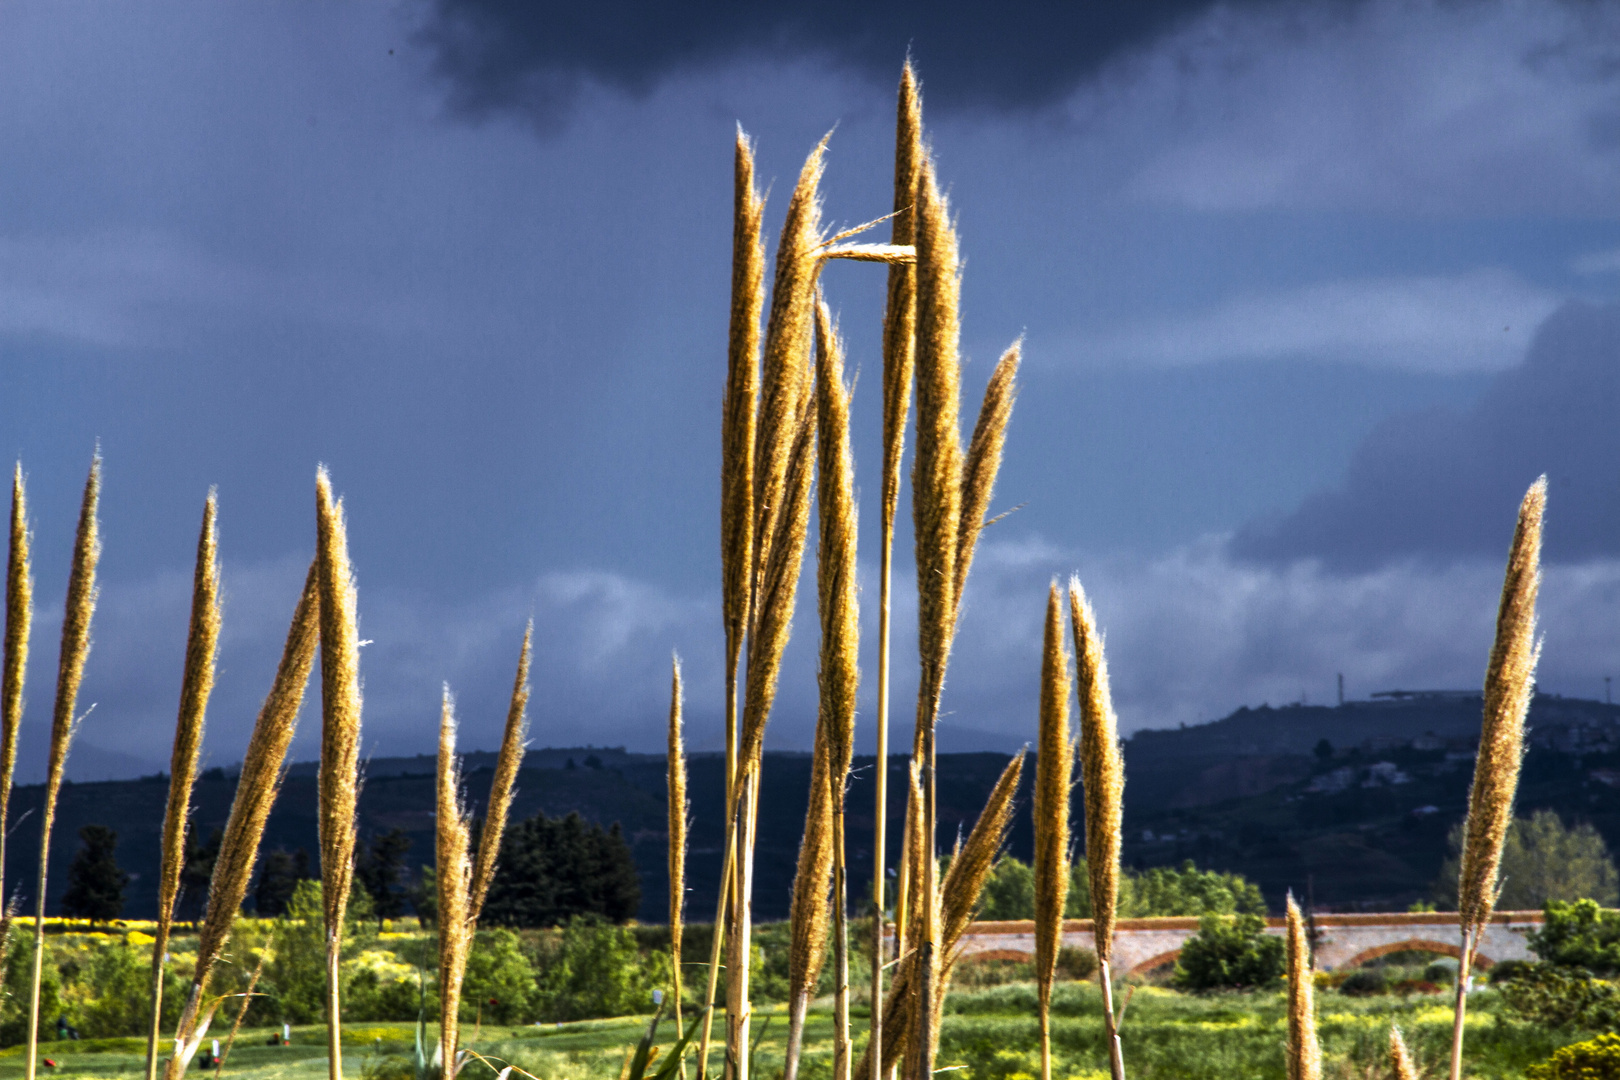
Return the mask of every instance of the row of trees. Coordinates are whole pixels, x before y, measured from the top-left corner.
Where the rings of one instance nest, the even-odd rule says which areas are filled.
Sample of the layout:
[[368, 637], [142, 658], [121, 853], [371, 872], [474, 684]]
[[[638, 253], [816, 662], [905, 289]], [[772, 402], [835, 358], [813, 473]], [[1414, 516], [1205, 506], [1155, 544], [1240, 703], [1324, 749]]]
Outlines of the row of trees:
[[[632, 856], [618, 823], [608, 828], [584, 821], [577, 813], [554, 819], [541, 813], [508, 829], [502, 840], [499, 868], [491, 887], [484, 921], [496, 926], [539, 927], [562, 925], [577, 916], [595, 916], [617, 923], [632, 918], [640, 904], [640, 888]], [[407, 860], [413, 841], [398, 828], [374, 835], [355, 855], [355, 887], [369, 898], [371, 912], [379, 920], [415, 913], [426, 921], [435, 919], [436, 893], [433, 867], [425, 866], [413, 877]], [[61, 902], [62, 915], [104, 922], [121, 916], [130, 875], [116, 863], [117, 832], [103, 825], [87, 825], [79, 831], [80, 843]], [[281, 848], [264, 853], [253, 895], [254, 912], [262, 918], [288, 914], [300, 882], [317, 878], [307, 852], [301, 848], [291, 853]], [[216, 829], [205, 844], [188, 843], [178, 906], [182, 917], [200, 914], [219, 849], [220, 833]]]

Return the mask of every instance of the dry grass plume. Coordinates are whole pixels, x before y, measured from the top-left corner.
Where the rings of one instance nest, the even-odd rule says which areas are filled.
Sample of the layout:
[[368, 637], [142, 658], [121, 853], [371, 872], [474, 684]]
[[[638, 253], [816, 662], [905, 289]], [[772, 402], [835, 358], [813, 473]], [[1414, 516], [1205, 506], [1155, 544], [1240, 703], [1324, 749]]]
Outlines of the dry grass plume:
[[1051, 1080], [1050, 1005], [1062, 932], [1069, 877], [1069, 821], [1074, 752], [1070, 732], [1070, 685], [1060, 592], [1055, 580], [1049, 590], [1042, 657], [1037, 767], [1034, 794], [1035, 962], [1041, 1042], [1042, 1080]]
[[1460, 1080], [1468, 981], [1480, 932], [1489, 919], [1497, 897], [1501, 853], [1512, 813], [1524, 747], [1524, 723], [1533, 692], [1534, 672], [1539, 655], [1535, 609], [1540, 581], [1540, 547], [1547, 486], [1544, 475], [1529, 488], [1521, 503], [1499, 605], [1495, 638], [1486, 673], [1481, 734], [1465, 827], [1459, 879], [1459, 919], [1462, 943], [1456, 994], [1450, 1072], [1451, 1080]]
[[30, 550], [25, 485], [19, 461], [14, 470], [6, 585], [6, 606], [3, 666], [0, 670], [0, 909], [0, 948], [4, 948], [9, 934], [11, 915], [9, 906], [3, 903], [5, 892], [3, 881], [9, 803], [14, 774], [33, 610]]
[[66, 592], [42, 819], [36, 900], [35, 932], [25, 1067], [26, 1080], [35, 1080], [45, 924], [50, 839], [67, 755], [77, 726], [75, 710], [90, 646], [90, 628], [97, 598], [96, 570], [101, 552], [98, 516], [101, 461], [99, 449], [93, 458], [82, 499]]
[[517, 776], [522, 766], [528, 731], [526, 710], [530, 692], [529, 681], [533, 625], [531, 620], [525, 631], [501, 743], [473, 867], [468, 904], [470, 919], [475, 923], [480, 915], [497, 867], [498, 857], [514, 794]]
[[1070, 614], [1075, 642], [1078, 698], [1080, 706], [1080, 754], [1084, 793], [1087, 864], [1093, 916], [1096, 953], [1100, 962], [1110, 962], [1119, 883], [1124, 772], [1110, 690], [1102, 635], [1097, 627], [1095, 616], [1078, 579], [1071, 579], [1069, 587]]
[[1021, 357], [1021, 344], [1015, 343], [1001, 357], [989, 381], [966, 456], [962, 477], [962, 497], [954, 573], [953, 598], [958, 613], [979, 535], [984, 528], [1003, 454], [1006, 432], [1016, 395], [1015, 380]]
[[682, 967], [681, 960], [685, 889], [685, 869], [689, 807], [687, 788], [687, 768], [682, 729], [683, 687], [679, 657], [672, 659], [671, 698], [668, 732], [667, 765], [667, 807], [669, 906], [673, 1003], [673, 1012], [677, 1030], [682, 1024]]
[[250, 882], [264, 828], [278, 792], [285, 758], [293, 737], [319, 640], [318, 566], [312, 563], [293, 615], [274, 681], [257, 717], [244, 756], [233, 804], [224, 830], [211, 881], [207, 909], [198, 940], [197, 959], [189, 995], [177, 1029], [177, 1038], [188, 1051], [172, 1060], [166, 1075], [173, 1080], [183, 1072], [211, 1016], [198, 1016], [211, 970], [221, 957]]
[[441, 1076], [456, 1076], [460, 998], [473, 931], [469, 908], [469, 887], [472, 875], [469, 822], [460, 800], [461, 773], [455, 751], [456, 725], [453, 700], [447, 685], [442, 698], [436, 786], [436, 868], [439, 971]]
[[1104, 1020], [1113, 1080], [1124, 1079], [1124, 1069], [1114, 1007], [1111, 978], [1112, 947], [1119, 887], [1124, 771], [1110, 689], [1103, 641], [1093, 611], [1077, 578], [1071, 578], [1069, 586], [1070, 617], [1075, 641], [1078, 702], [1080, 707], [1080, 753], [1084, 795], [1088, 883], [1093, 916], [1094, 943], [1099, 966], [1099, 984], [1103, 992]]
[[1287, 932], [1287, 993], [1288, 1015], [1287, 1068], [1288, 1080], [1320, 1080], [1322, 1069], [1321, 1053], [1317, 1034], [1313, 993], [1313, 974], [1310, 959], [1310, 948], [1303, 915], [1290, 892], [1286, 901]]
[[[901, 482], [905, 432], [915, 362], [915, 263], [890, 264], [883, 328], [883, 447], [881, 499], [881, 531], [874, 851], [872, 897], [877, 916], [873, 921], [872, 971], [870, 1008], [872, 1041], [882, 1042], [884, 927], [882, 914], [886, 901], [886, 846], [892, 568], [894, 530]], [[912, 212], [922, 151], [921, 103], [913, 70], [908, 60], [903, 69], [898, 91], [892, 244], [914, 245], [914, 216]], [[870, 1080], [881, 1080], [875, 1064]]]
[[151, 1000], [152, 1018], [147, 1050], [146, 1073], [149, 1080], [156, 1077], [160, 1039], [163, 975], [175, 904], [185, 860], [185, 840], [209, 697], [212, 691], [221, 618], [216, 495], [211, 491], [206, 500], [196, 556], [193, 595], [178, 714], [172, 750], [169, 788], [161, 844], [158, 915], [153, 944]]
[[319, 784], [319, 832], [324, 920], [327, 940], [327, 1005], [330, 1080], [341, 1080], [341, 1013], [338, 975], [344, 916], [352, 882], [359, 780], [358, 763], [362, 703], [359, 670], [356, 592], [347, 549], [346, 528], [341, 502], [334, 500], [327, 471], [323, 467], [317, 474], [317, 577], [319, 593], [322, 707], [322, 735]]
[[1389, 1050], [1393, 1080], [1419, 1080], [1420, 1075], [1413, 1061], [1399, 1028], [1392, 1026], [1390, 1031]]

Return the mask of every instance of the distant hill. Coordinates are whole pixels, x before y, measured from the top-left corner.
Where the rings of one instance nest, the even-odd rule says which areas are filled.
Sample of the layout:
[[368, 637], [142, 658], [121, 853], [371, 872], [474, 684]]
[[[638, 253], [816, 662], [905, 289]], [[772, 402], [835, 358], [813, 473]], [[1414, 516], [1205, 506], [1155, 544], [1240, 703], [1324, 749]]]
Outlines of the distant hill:
[[[1311, 893], [1320, 907], [1400, 909], [1426, 893], [1445, 851], [1446, 832], [1463, 815], [1482, 705], [1478, 692], [1398, 693], [1336, 706], [1246, 707], [1210, 724], [1135, 733], [1126, 743], [1126, 861], [1137, 866], [1172, 864], [1190, 857], [1205, 867], [1242, 872], [1259, 882], [1274, 907], [1286, 889]], [[662, 921], [666, 907], [664, 760], [615, 748], [532, 749], [519, 780], [514, 815], [579, 813], [592, 821], [621, 824], [641, 872], [643, 921]], [[1620, 850], [1620, 705], [1537, 694], [1530, 713], [1531, 741], [1518, 803], [1521, 814], [1543, 807], [1592, 823]], [[59, 897], [82, 824], [107, 824], [119, 832], [118, 861], [134, 874], [125, 914], [139, 918], [154, 913], [159, 835], [167, 789], [166, 777], [66, 784], [59, 807], [50, 878]], [[754, 909], [760, 919], [785, 918], [809, 786], [810, 755], [773, 752], [765, 756]], [[398, 827], [412, 838], [411, 865], [432, 861], [433, 757], [371, 758], [360, 803], [362, 838]], [[688, 912], [694, 921], [712, 918], [723, 843], [723, 759], [712, 753], [692, 757]], [[990, 751], [940, 755], [940, 843], [946, 848], [971, 825], [1009, 755]], [[294, 764], [267, 828], [265, 847], [317, 852], [315, 764]], [[15, 789], [6, 864], [7, 891], [31, 911], [41, 787]], [[872, 825], [872, 757], [856, 759], [847, 820], [852, 900], [867, 896]], [[194, 823], [201, 836], [224, 824], [235, 789], [232, 769], [206, 770], [196, 788]], [[495, 755], [474, 752], [465, 758], [467, 796], [476, 809], [486, 799]], [[1027, 767], [1009, 849], [1026, 860], [1033, 849], [1027, 799], [1033, 770]], [[889, 760], [891, 839], [904, 816], [906, 761]]]

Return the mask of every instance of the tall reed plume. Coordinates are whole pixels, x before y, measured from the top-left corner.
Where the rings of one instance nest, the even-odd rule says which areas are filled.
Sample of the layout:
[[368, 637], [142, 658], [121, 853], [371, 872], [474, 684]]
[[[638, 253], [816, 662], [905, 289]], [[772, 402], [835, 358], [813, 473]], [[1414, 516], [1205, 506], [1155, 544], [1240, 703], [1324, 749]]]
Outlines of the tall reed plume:
[[101, 460], [99, 448], [92, 461], [81, 504], [65, 601], [41, 829], [33, 959], [25, 1067], [26, 1080], [35, 1080], [39, 1022], [50, 838], [67, 755], [77, 727], [76, 704], [90, 647], [90, 627], [97, 597], [95, 574], [101, 551], [97, 513], [99, 499]]
[[470, 818], [462, 803], [460, 763], [455, 751], [456, 725], [453, 699], [447, 684], [442, 695], [436, 794], [436, 870], [441, 1028], [439, 1054], [440, 1076], [453, 1077], [459, 1072], [459, 1007], [468, 959], [482, 906], [497, 866], [497, 860], [525, 748], [527, 699], [532, 637], [532, 622], [526, 629], [476, 858], [472, 852]]
[[669, 918], [674, 1019], [678, 1031], [682, 1023], [682, 938], [684, 922], [685, 874], [689, 804], [687, 789], [687, 768], [682, 729], [683, 686], [679, 657], [672, 660], [671, 696], [667, 755]]
[[1075, 641], [1078, 700], [1080, 707], [1080, 753], [1084, 795], [1087, 865], [1099, 983], [1103, 993], [1104, 1020], [1113, 1080], [1125, 1078], [1111, 983], [1112, 947], [1119, 885], [1124, 772], [1102, 638], [1091, 607], [1077, 578], [1071, 578], [1069, 586], [1070, 617]]
[[[936, 832], [935, 733], [945, 672], [954, 634], [956, 563], [961, 504], [959, 308], [960, 272], [957, 244], [946, 201], [938, 189], [931, 160], [925, 155], [920, 167], [915, 207], [917, 272], [916, 327], [917, 443], [912, 476], [914, 545], [918, 596], [918, 640], [920, 668], [913, 755], [921, 762], [924, 780], [923, 831], [931, 852]], [[923, 907], [923, 924], [919, 929], [917, 986], [925, 1001], [932, 1000], [938, 984], [942, 942], [930, 902]], [[917, 1009], [913, 1045], [907, 1057], [907, 1080], [931, 1080], [936, 1037], [931, 1008]], [[937, 889], [932, 860], [928, 858], [916, 883], [930, 897]]]
[[[764, 246], [762, 223], [764, 203], [754, 183], [754, 160], [751, 142], [739, 127], [734, 158], [733, 270], [728, 347], [728, 375], [722, 417], [721, 530], [722, 592], [726, 648], [725, 723], [727, 822], [735, 821], [737, 727], [739, 722], [738, 677], [744, 643], [751, 619], [754, 537], [754, 467], [759, 389], [758, 357], [763, 296]], [[711, 1006], [716, 1000], [727, 913], [735, 878], [735, 831], [728, 826], [727, 850], [717, 904], [705, 1000]], [[713, 1011], [705, 1014], [698, 1055], [698, 1080], [706, 1079]]]
[[1288, 1016], [1287, 1071], [1288, 1080], [1320, 1080], [1322, 1061], [1316, 1026], [1310, 947], [1304, 918], [1290, 891], [1286, 901], [1287, 992]]
[[440, 1016], [440, 1075], [451, 1079], [456, 1075], [459, 1028], [459, 1008], [473, 928], [470, 917], [469, 892], [472, 874], [469, 821], [460, 799], [461, 780], [459, 762], [455, 751], [456, 725], [453, 700], [447, 685], [443, 691], [436, 777], [436, 867]]
[[[881, 1045], [885, 918], [888, 731], [890, 700], [892, 560], [895, 522], [901, 483], [905, 431], [915, 361], [916, 275], [914, 262], [890, 264], [883, 330], [883, 401], [880, 581], [873, 877], [872, 892], [874, 913], [871, 972], [871, 1041]], [[921, 102], [913, 69], [908, 60], [903, 69], [898, 90], [894, 190], [894, 216], [890, 241], [896, 245], [914, 245], [914, 218], [912, 212], [922, 152]], [[869, 1080], [882, 1080], [874, 1070]]]
[[1413, 1061], [1399, 1028], [1392, 1026], [1390, 1031], [1389, 1048], [1393, 1080], [1419, 1080], [1419, 1073]]
[[340, 959], [344, 919], [352, 881], [359, 779], [358, 766], [362, 701], [359, 668], [356, 594], [348, 553], [342, 502], [334, 500], [327, 471], [322, 467], [317, 473], [317, 578], [319, 594], [322, 707], [319, 822], [323, 907], [326, 941], [326, 1002], [330, 1079], [341, 1080], [341, 1042]]
[[213, 687], [220, 622], [220, 576], [216, 527], [217, 498], [211, 490], [206, 501], [196, 555], [192, 604], [179, 707], [171, 758], [170, 781], [162, 838], [157, 924], [152, 948], [151, 1019], [147, 1049], [146, 1077], [156, 1080], [161, 1033], [163, 981], [174, 909], [185, 859], [185, 841], [208, 701]]
[[1535, 637], [1542, 526], [1546, 500], [1546, 477], [1541, 477], [1529, 488], [1521, 503], [1499, 605], [1495, 638], [1485, 678], [1482, 728], [1464, 836], [1459, 877], [1459, 919], [1462, 943], [1456, 994], [1450, 1073], [1451, 1080], [1461, 1077], [1467, 987], [1479, 937], [1488, 922], [1499, 891], [1498, 876], [1503, 845], [1510, 822], [1524, 748], [1524, 723], [1533, 692], [1534, 672], [1540, 649]]
[[272, 687], [261, 707], [245, 752], [232, 807], [223, 833], [210, 884], [207, 907], [198, 940], [197, 957], [188, 998], [176, 1031], [179, 1049], [167, 1064], [166, 1080], [177, 1080], [187, 1067], [212, 1019], [214, 1006], [203, 1007], [211, 971], [222, 956], [251, 878], [265, 826], [278, 792], [286, 755], [293, 737], [319, 641], [320, 614], [317, 564], [312, 563], [294, 612]]
[[[915, 1044], [922, 1011], [932, 1012], [936, 1025], [943, 1005], [945, 981], [956, 959], [961, 939], [972, 922], [984, 884], [990, 877], [1012, 821], [1013, 800], [1019, 784], [1025, 754], [1021, 749], [1004, 769], [968, 837], [957, 852], [938, 894], [934, 917], [940, 929], [942, 965], [931, 1011], [917, 1008], [927, 999], [921, 990], [919, 953], [904, 954], [885, 1000], [879, 1067], [887, 1074]], [[863, 1076], [872, 1070], [873, 1049], [870, 1042], [855, 1072]]]
[[790, 633], [807, 530], [815, 453], [815, 411], [811, 395], [810, 354], [820, 226], [819, 189], [826, 139], [808, 157], [790, 201], [780, 240], [763, 352], [759, 413], [754, 462], [753, 592], [746, 657], [746, 692], [741, 709], [736, 773], [728, 802], [732, 815], [728, 837], [734, 901], [728, 947], [727, 1044], [731, 1080], [747, 1080], [751, 1017], [748, 1003], [752, 870], [759, 759], [765, 728], [774, 704], [781, 661]]
[[32, 588], [25, 486], [19, 461], [14, 470], [6, 583], [4, 654], [0, 669], [0, 951], [8, 947], [12, 918], [12, 907], [5, 897], [4, 874], [9, 805], [13, 781], [32, 618]]
[[1059, 588], [1054, 580], [1049, 591], [1044, 635], [1039, 716], [1039, 744], [1034, 796], [1035, 959], [1041, 1044], [1042, 1080], [1051, 1080], [1050, 1006], [1062, 933], [1069, 874], [1069, 821], [1074, 752], [1070, 734], [1070, 684]]
[[824, 777], [831, 820], [832, 885], [835, 964], [835, 1043], [834, 1080], [851, 1080], [846, 858], [844, 828], [845, 795], [853, 748], [859, 675], [858, 521], [850, 427], [850, 393], [844, 382], [844, 352], [826, 303], [818, 298], [816, 320], [818, 463], [819, 490], [818, 607], [821, 629], [819, 677], [819, 727], [826, 727], [829, 767]]
[[497, 865], [499, 853], [527, 743], [528, 727], [526, 709], [530, 694], [529, 679], [531, 660], [533, 624], [531, 620], [526, 627], [499, 752], [473, 866], [468, 905], [470, 920], [475, 923], [481, 914]]

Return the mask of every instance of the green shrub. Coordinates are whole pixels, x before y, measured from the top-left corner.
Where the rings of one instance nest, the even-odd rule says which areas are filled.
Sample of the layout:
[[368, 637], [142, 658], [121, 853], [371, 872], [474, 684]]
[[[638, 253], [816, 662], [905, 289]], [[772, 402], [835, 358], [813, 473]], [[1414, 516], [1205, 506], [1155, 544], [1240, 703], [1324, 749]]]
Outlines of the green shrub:
[[1035, 893], [1034, 874], [1030, 865], [1010, 856], [1005, 856], [997, 863], [981, 892], [981, 904], [978, 918], [986, 920], [1012, 920], [1033, 919], [1035, 912]]
[[[1259, 888], [1238, 874], [1198, 869], [1190, 859], [1178, 867], [1156, 867], [1140, 872], [1127, 870], [1120, 877], [1117, 911], [1124, 918], [1248, 914], [1265, 916], [1267, 908]], [[1065, 915], [1071, 918], [1090, 918], [1091, 914], [1086, 860], [1082, 857], [1074, 861]]]
[[1515, 978], [1499, 984], [1499, 991], [1509, 1014], [1544, 1029], [1571, 1029], [1602, 1030], [1620, 1027], [1620, 986], [1595, 978], [1584, 972], [1543, 963], [1525, 966]]
[[[33, 938], [14, 931], [13, 940], [5, 959], [4, 1000], [0, 1004], [0, 1044], [10, 1046], [25, 1042], [27, 1038], [32, 970]], [[50, 962], [50, 949], [47, 943], [40, 993], [40, 1038], [49, 1040], [55, 1037], [54, 1025], [63, 1008], [59, 975], [55, 964]]]
[[1527, 1071], [1527, 1080], [1620, 1080], [1620, 1035], [1611, 1032], [1590, 1040], [1573, 1044], [1559, 1049], [1545, 1062], [1531, 1066]]
[[1060, 978], [1077, 981], [1090, 978], [1098, 970], [1098, 962], [1096, 954], [1093, 950], [1077, 946], [1064, 946], [1060, 948], [1056, 967]]
[[1264, 918], [1250, 914], [1228, 916], [1207, 913], [1201, 921], [1199, 932], [1187, 940], [1180, 953], [1173, 981], [1178, 988], [1196, 991], [1264, 986], [1280, 978], [1284, 970], [1286, 946], [1280, 937], [1266, 934]]
[[[1456, 984], [1459, 967], [1458, 961], [1451, 958], [1444, 958], [1433, 961], [1426, 965], [1422, 976], [1424, 980], [1441, 986]], [[1494, 967], [1491, 973], [1491, 982], [1498, 982]]]
[[1355, 971], [1348, 975], [1339, 985], [1339, 992], [1348, 996], [1373, 996], [1387, 993], [1389, 988], [1386, 972], [1380, 966]]
[[1541, 961], [1564, 967], [1583, 968], [1595, 975], [1604, 976], [1620, 973], [1620, 911], [1601, 908], [1594, 900], [1584, 899], [1571, 902], [1548, 901], [1544, 909], [1544, 921], [1541, 929], [1528, 935], [1528, 943]]
[[[110, 941], [91, 950], [70, 981], [63, 969], [64, 996], [76, 1005], [77, 1027], [85, 1039], [147, 1034], [150, 1015], [149, 998], [151, 990], [151, 949], [131, 945], [124, 941]], [[163, 1022], [167, 1031], [177, 1026], [190, 981], [177, 973], [172, 964], [166, 969], [163, 1003]]]
[[576, 917], [559, 934], [542, 939], [536, 966], [539, 972], [530, 1001], [531, 1014], [544, 1021], [560, 1021], [626, 1015], [650, 1011], [652, 991], [667, 985], [667, 956], [656, 955], [644, 962], [632, 930], [602, 923], [598, 920]]
[[535, 989], [535, 972], [522, 950], [519, 938], [511, 930], [499, 929], [478, 932], [468, 959], [462, 999], [462, 1020], [467, 1023], [481, 1017], [483, 1022], [505, 1025], [524, 1023], [530, 1018], [530, 999]]

